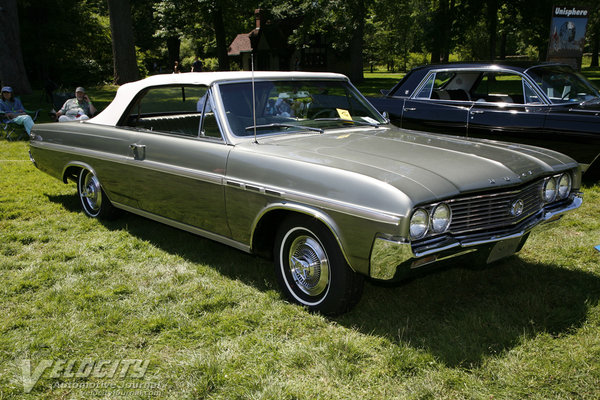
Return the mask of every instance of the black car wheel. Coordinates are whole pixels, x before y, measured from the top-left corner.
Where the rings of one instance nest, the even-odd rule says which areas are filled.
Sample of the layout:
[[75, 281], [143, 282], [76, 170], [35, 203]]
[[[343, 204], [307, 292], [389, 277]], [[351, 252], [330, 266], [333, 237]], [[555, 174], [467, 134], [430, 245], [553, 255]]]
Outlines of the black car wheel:
[[329, 230], [316, 220], [295, 216], [284, 220], [277, 233], [274, 248], [275, 270], [281, 289], [290, 300], [306, 307], [310, 310], [332, 315], [347, 311], [359, 301], [362, 291], [364, 278], [352, 270], [348, 265], [337, 243]]

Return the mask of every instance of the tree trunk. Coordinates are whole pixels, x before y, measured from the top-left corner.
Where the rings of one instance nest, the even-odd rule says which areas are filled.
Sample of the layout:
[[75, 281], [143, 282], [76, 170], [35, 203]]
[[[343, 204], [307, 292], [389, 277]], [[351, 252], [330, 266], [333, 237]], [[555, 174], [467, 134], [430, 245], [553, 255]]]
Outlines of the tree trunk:
[[500, 52], [499, 57], [501, 60], [505, 60], [506, 58], [506, 53], [507, 37], [507, 33], [505, 29], [501, 34], [500, 45]]
[[441, 30], [442, 34], [441, 41], [441, 61], [445, 63], [449, 61], [450, 48], [451, 28], [451, 19], [452, 9], [454, 5], [453, 0], [449, 5], [448, 0], [440, 0], [441, 18]]
[[20, 32], [17, 5], [17, 0], [5, 0], [1, 3], [0, 10], [0, 49], [0, 80], [3, 85], [10, 85], [17, 94], [27, 94], [31, 93], [31, 87], [24, 66], [21, 48], [20, 37]]
[[496, 56], [497, 29], [498, 11], [498, 0], [487, 0], [487, 23], [489, 39], [489, 55], [490, 61], [495, 60]]
[[350, 78], [353, 83], [359, 83], [364, 80], [363, 67], [363, 46], [364, 36], [365, 14], [364, 0], [357, 1], [357, 9], [355, 14], [356, 22], [356, 28], [353, 32], [350, 44]]
[[600, 31], [599, 33], [597, 29], [592, 36], [592, 50], [591, 63], [590, 67], [598, 67], [599, 65], [599, 60], [598, 53], [600, 49]]
[[442, 57], [443, 53], [443, 49], [444, 21], [443, 22], [445, 11], [444, 7], [448, 4], [446, 0], [440, 0], [437, 5], [437, 9], [434, 10], [433, 18], [432, 23], [434, 27], [433, 30], [433, 41], [431, 45], [431, 58], [430, 62], [433, 64], [439, 63]]
[[130, 0], [108, 0], [108, 7], [109, 11], [113, 53], [114, 79], [115, 83], [122, 84], [139, 79], [133, 35]]
[[178, 36], [171, 36], [166, 38], [168, 55], [170, 64], [167, 66], [167, 70], [172, 72], [174, 65], [174, 61], [180, 61], [180, 46], [181, 42]]
[[223, 14], [221, 8], [217, 5], [213, 12], [213, 26], [215, 33], [219, 66], [219, 69], [223, 71], [229, 71], [228, 46], [225, 35], [225, 28], [223, 20]]
[[439, 49], [436, 44], [435, 46], [431, 53], [431, 57], [430, 62], [432, 64], [436, 64], [440, 62], [441, 57]]

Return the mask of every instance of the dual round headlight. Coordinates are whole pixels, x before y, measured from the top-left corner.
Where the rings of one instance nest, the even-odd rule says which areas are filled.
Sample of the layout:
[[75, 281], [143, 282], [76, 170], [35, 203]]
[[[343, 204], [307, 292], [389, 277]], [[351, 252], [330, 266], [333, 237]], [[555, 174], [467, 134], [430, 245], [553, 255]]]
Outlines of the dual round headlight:
[[564, 199], [568, 197], [571, 191], [572, 185], [572, 180], [570, 174], [566, 173], [564, 173], [559, 177], [558, 182], [558, 192], [557, 194], [559, 199]]
[[551, 177], [547, 179], [544, 183], [542, 190], [542, 197], [545, 203], [549, 203], [556, 200], [560, 200], [564, 199], [568, 197], [570, 193], [572, 185], [572, 180], [570, 174], [564, 172], [563, 174]]
[[434, 207], [430, 212], [423, 208], [417, 209], [413, 214], [410, 221], [410, 235], [411, 239], [418, 239], [422, 238], [430, 231], [436, 234], [442, 233], [446, 231], [450, 225], [451, 221], [451, 211], [449, 206], [443, 202]]

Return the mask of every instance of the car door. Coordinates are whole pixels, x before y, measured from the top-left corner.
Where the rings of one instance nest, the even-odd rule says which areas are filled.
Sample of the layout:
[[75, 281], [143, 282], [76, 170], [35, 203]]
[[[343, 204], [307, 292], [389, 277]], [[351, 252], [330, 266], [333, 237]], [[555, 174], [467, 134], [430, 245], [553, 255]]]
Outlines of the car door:
[[549, 143], [548, 147], [553, 148], [572, 157], [579, 162], [584, 170], [598, 157], [600, 150], [600, 108], [596, 109], [591, 106], [587, 108], [567, 104], [552, 106], [549, 111], [545, 123], [544, 128]]
[[[82, 162], [94, 171], [101, 183], [104, 190], [111, 201], [126, 206], [137, 207], [137, 199], [131, 192], [131, 182], [135, 180], [137, 175], [136, 168], [133, 164], [133, 153], [129, 146], [138, 139], [138, 132], [134, 129], [125, 128], [86, 123], [84, 128], [78, 129], [74, 132], [68, 132], [70, 146], [75, 149], [83, 149], [82, 153], [75, 159], [76, 163]], [[75, 126], [69, 124], [68, 127]]]
[[227, 158], [231, 147], [226, 144], [221, 134], [212, 107], [212, 101], [206, 87], [194, 87], [169, 86], [150, 88], [140, 101], [134, 112], [140, 114], [135, 118], [139, 133], [137, 139], [131, 146], [138, 173], [134, 186], [140, 210], [220, 235], [229, 236], [229, 228], [226, 221], [223, 183], [226, 169]]
[[424, 79], [413, 95], [404, 102], [402, 113], [401, 128], [423, 130], [430, 132], [458, 135], [462, 136], [466, 135], [468, 114], [471, 104], [467, 91], [460, 89], [446, 90], [443, 85], [454, 75], [446, 72], [432, 72]]
[[543, 146], [547, 140], [547, 136], [544, 132], [544, 124], [548, 108], [541, 100], [539, 94], [534, 91], [529, 83], [518, 74], [509, 72], [492, 71], [484, 73], [481, 79], [471, 92], [471, 96], [475, 100], [469, 112], [468, 127], [468, 136]]

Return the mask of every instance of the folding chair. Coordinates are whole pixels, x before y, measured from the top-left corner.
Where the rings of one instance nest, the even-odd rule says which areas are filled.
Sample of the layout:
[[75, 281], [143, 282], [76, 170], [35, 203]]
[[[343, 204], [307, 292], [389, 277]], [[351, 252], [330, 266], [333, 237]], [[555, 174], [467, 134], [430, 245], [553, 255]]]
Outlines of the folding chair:
[[[0, 122], [0, 134], [5, 137], [7, 141], [14, 141], [30, 137], [26, 132], [23, 126], [14, 122], [6, 117], [5, 113], [0, 111], [0, 120], [3, 122]], [[32, 119], [35, 123], [41, 109], [33, 111], [27, 110], [24, 111], [28, 114], [31, 114]]]
[[76, 97], [74, 92], [56, 91], [52, 91], [50, 94], [51, 99], [52, 109], [49, 114], [52, 119], [56, 121], [57, 120], [56, 113], [64, 104], [68, 100], [72, 98]]

